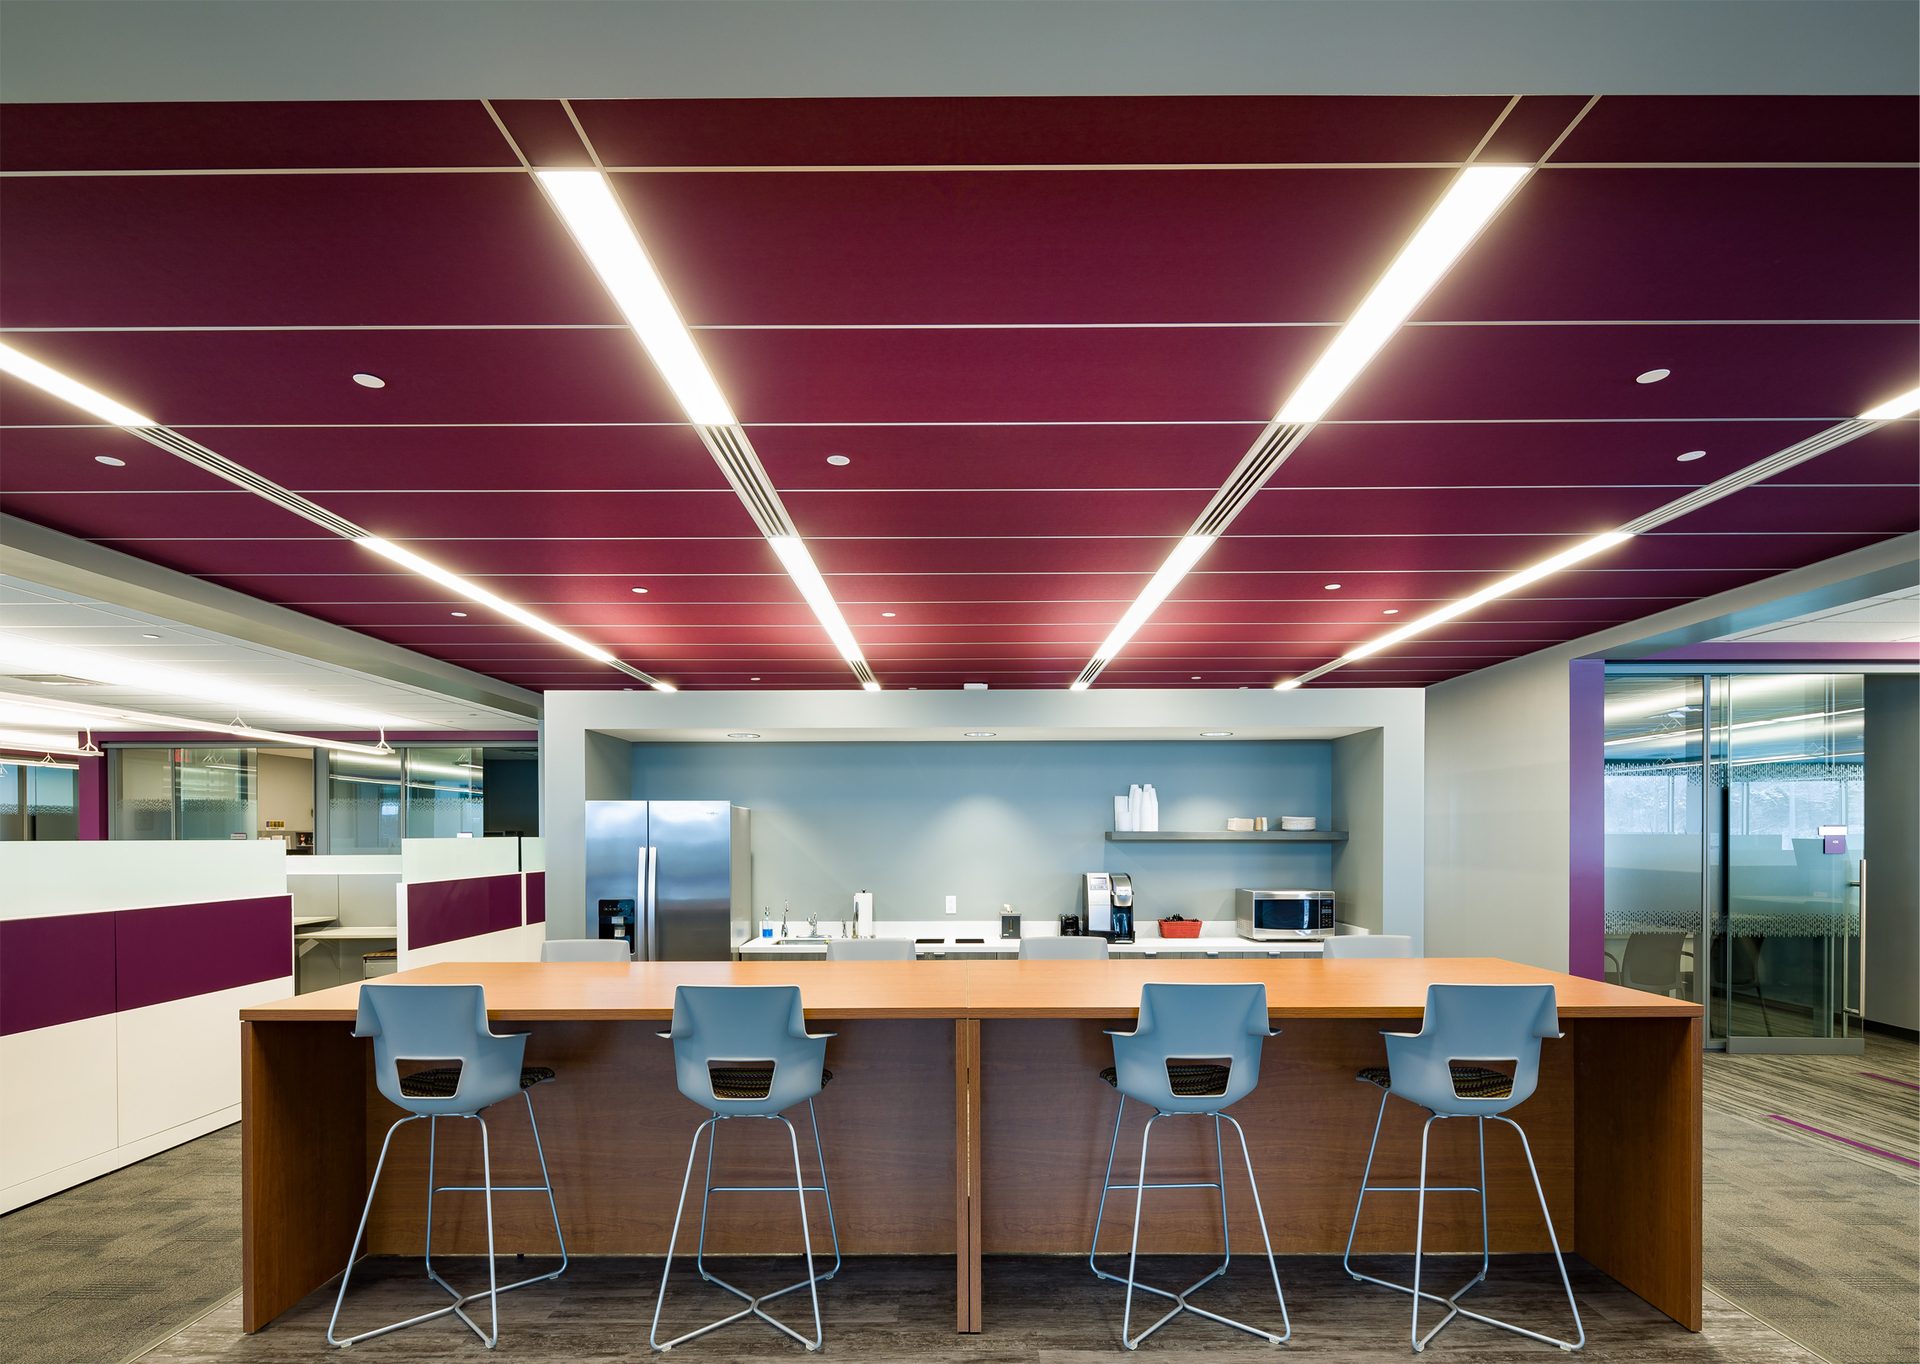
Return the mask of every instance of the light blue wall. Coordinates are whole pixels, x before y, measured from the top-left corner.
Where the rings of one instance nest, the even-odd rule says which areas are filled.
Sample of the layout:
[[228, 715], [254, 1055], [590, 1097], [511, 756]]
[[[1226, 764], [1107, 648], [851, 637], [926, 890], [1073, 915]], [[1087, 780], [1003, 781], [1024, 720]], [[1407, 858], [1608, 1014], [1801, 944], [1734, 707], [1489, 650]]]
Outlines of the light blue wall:
[[1036, 920], [1075, 910], [1078, 872], [1103, 868], [1133, 874], [1142, 915], [1230, 918], [1235, 887], [1332, 887], [1330, 845], [1109, 845], [1102, 835], [1112, 827], [1112, 798], [1133, 782], [1153, 782], [1161, 798], [1161, 829], [1221, 830], [1228, 815], [1312, 814], [1328, 829], [1333, 807], [1331, 745], [1323, 741], [1211, 743], [1147, 742], [635, 744], [633, 796], [648, 799], [725, 799], [751, 808], [755, 903], [838, 921], [857, 889], [873, 890], [880, 920], [943, 918], [944, 895], [957, 894], [960, 918], [989, 918], [1006, 902]]

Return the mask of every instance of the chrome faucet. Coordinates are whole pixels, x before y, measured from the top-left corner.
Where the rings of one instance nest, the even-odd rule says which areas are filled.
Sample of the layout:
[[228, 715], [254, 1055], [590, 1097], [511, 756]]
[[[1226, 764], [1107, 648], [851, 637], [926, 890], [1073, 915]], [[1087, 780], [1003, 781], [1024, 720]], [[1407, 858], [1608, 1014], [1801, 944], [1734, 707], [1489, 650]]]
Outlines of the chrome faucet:
[[783, 900], [782, 915], [780, 934], [781, 938], [786, 938], [789, 933], [789, 902]]
[[809, 913], [807, 921], [808, 932], [807, 936], [811, 938], [819, 937], [818, 920], [817, 911]]

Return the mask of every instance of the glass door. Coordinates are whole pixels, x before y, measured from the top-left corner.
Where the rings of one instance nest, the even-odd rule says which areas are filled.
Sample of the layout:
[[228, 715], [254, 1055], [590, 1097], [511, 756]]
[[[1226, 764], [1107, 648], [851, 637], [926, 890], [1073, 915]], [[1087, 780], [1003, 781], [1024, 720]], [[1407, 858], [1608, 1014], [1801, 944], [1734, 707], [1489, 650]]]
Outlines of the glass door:
[[1845, 674], [1750, 674], [1708, 678], [1708, 771], [1713, 793], [1709, 835], [1719, 834], [1718, 876], [1720, 908], [1711, 945], [1718, 985], [1713, 995], [1714, 1030], [1737, 1051], [1858, 1051], [1863, 1046], [1856, 1025], [1863, 959], [1859, 892], [1864, 854], [1864, 688], [1862, 676]]
[[1613, 675], [1606, 682], [1604, 786], [1605, 826], [1605, 969], [1609, 981], [1702, 1004], [1709, 998], [1713, 964], [1707, 947], [1708, 855], [1704, 838], [1710, 810], [1703, 753], [1705, 680], [1699, 676]]

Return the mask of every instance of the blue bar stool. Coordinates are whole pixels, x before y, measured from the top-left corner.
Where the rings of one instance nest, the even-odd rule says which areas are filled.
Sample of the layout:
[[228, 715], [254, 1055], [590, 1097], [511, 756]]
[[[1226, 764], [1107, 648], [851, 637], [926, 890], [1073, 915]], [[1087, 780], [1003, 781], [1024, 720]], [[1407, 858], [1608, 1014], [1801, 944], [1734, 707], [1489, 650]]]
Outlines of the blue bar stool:
[[[1418, 1352], [1459, 1315], [1574, 1352], [1585, 1344], [1583, 1327], [1525, 1131], [1504, 1113], [1529, 1099], [1537, 1087], [1541, 1040], [1560, 1037], [1554, 986], [1433, 984], [1429, 986], [1422, 1029], [1418, 1034], [1384, 1033], [1389, 1065], [1362, 1069], [1355, 1078], [1384, 1090], [1342, 1267], [1354, 1278], [1412, 1295], [1411, 1347]], [[1486, 1199], [1485, 1122], [1490, 1119], [1507, 1124], [1519, 1134], [1574, 1321], [1576, 1339], [1562, 1340], [1461, 1307], [1458, 1299], [1485, 1280], [1491, 1263]], [[1477, 1274], [1449, 1296], [1420, 1289], [1426, 1195], [1432, 1192], [1474, 1193], [1479, 1199], [1483, 1234], [1482, 1260]], [[1410, 1286], [1360, 1273], [1352, 1267], [1352, 1249], [1365, 1197], [1382, 1191], [1419, 1195], [1413, 1282]], [[1388, 1099], [1396, 1095], [1430, 1113], [1422, 1129], [1420, 1176], [1417, 1186], [1373, 1186], [1369, 1179]], [[1428, 1186], [1427, 1179], [1428, 1140], [1434, 1123], [1449, 1118], [1474, 1118], [1478, 1124], [1480, 1179], [1477, 1186]], [[1423, 1298], [1449, 1310], [1423, 1337], [1419, 1329], [1419, 1306]], [[1513, 1063], [1513, 1075], [1475, 1063], [1491, 1060]]]
[[[567, 1269], [568, 1256], [529, 1091], [555, 1077], [550, 1068], [523, 1066], [526, 1034], [495, 1035], [489, 1029], [482, 987], [475, 985], [366, 985], [361, 986], [354, 1036], [373, 1038], [376, 1082], [382, 1095], [409, 1114], [393, 1123], [386, 1135], [327, 1330], [328, 1342], [342, 1347], [452, 1313], [492, 1349], [499, 1339], [498, 1294], [556, 1278]], [[429, 1279], [454, 1298], [449, 1306], [342, 1339], [336, 1335], [336, 1326], [394, 1134], [405, 1125], [424, 1118], [430, 1122], [425, 1265]], [[502, 1286], [498, 1284], [492, 1197], [495, 1192], [543, 1192], [548, 1198], [561, 1259], [558, 1269]], [[463, 1296], [432, 1265], [433, 1199], [441, 1192], [481, 1192], [486, 1198], [489, 1280], [488, 1289]], [[543, 1185], [497, 1186], [492, 1183], [489, 1137], [482, 1110], [517, 1095], [525, 1100]], [[438, 1120], [442, 1117], [476, 1120], [481, 1134], [483, 1184], [475, 1186], [436, 1186], [434, 1165]], [[489, 1300], [490, 1330], [484, 1330], [464, 1309], [481, 1297]], [[417, 1060], [454, 1061], [401, 1077], [397, 1063]]]
[[[824, 1066], [826, 1041], [834, 1034], [808, 1034], [798, 986], [681, 986], [676, 988], [672, 1030], [659, 1035], [673, 1041], [677, 1087], [684, 1096], [711, 1112], [694, 1133], [650, 1334], [652, 1347], [662, 1351], [754, 1315], [814, 1352], [824, 1341], [817, 1286], [839, 1272], [841, 1259], [813, 1099], [832, 1078]], [[757, 1297], [712, 1274], [704, 1260], [708, 1203], [713, 1193], [790, 1193], [798, 1195], [807, 1277]], [[696, 1267], [702, 1278], [748, 1303], [741, 1310], [663, 1342], [659, 1338], [660, 1317], [701, 1134], [709, 1135]], [[795, 1168], [795, 1185], [716, 1186], [712, 1183], [714, 1148], [719, 1123], [739, 1117], [779, 1121], [787, 1127]], [[833, 1268], [816, 1275], [805, 1195], [819, 1191], [825, 1199], [834, 1255]], [[814, 1331], [812, 1341], [768, 1313], [762, 1305], [803, 1288], [811, 1295]], [[797, 1131], [781, 1110], [806, 1102], [820, 1171], [820, 1184], [807, 1186], [801, 1171]]]
[[[1291, 1338], [1291, 1327], [1243, 1129], [1225, 1109], [1256, 1089], [1263, 1041], [1279, 1033], [1269, 1030], [1265, 985], [1257, 984], [1148, 984], [1143, 987], [1136, 1028], [1131, 1034], [1111, 1031], [1116, 1065], [1100, 1073], [1121, 1094], [1088, 1262], [1095, 1276], [1126, 1285], [1121, 1341], [1129, 1351], [1182, 1312], [1189, 1312], [1280, 1344]], [[1220, 1123], [1232, 1124], [1239, 1140], [1283, 1324], [1282, 1333], [1275, 1334], [1193, 1305], [1188, 1299], [1198, 1289], [1225, 1274], [1232, 1260]], [[1172, 1291], [1138, 1282], [1136, 1274], [1144, 1194], [1149, 1189], [1216, 1189], [1220, 1195], [1224, 1254], [1219, 1266], [1183, 1290]], [[1162, 1119], [1178, 1116], [1212, 1118], [1216, 1152], [1216, 1181], [1149, 1183], [1145, 1177], [1152, 1127]], [[1119, 1189], [1135, 1193], [1135, 1212], [1126, 1277], [1102, 1270], [1095, 1261], [1107, 1195]], [[1113, 1185], [1112, 1174], [1121, 1119], [1127, 1098], [1154, 1109], [1143, 1130], [1139, 1172], [1135, 1182]], [[1136, 1336], [1128, 1336], [1135, 1288], [1173, 1301], [1172, 1308]]]

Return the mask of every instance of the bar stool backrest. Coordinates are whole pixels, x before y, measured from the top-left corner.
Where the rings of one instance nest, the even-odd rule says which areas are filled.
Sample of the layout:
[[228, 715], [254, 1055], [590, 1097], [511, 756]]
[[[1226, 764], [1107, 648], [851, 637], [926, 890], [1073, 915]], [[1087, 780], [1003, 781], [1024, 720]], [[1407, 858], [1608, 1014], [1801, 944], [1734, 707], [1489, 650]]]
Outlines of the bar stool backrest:
[[620, 939], [548, 939], [541, 944], [541, 962], [628, 962], [633, 960], [630, 942]]
[[1018, 957], [1022, 960], [1107, 960], [1110, 956], [1108, 940], [1102, 936], [1078, 936], [1043, 937], [1021, 940]]
[[1411, 937], [1402, 935], [1366, 934], [1352, 934], [1326, 938], [1323, 942], [1323, 959], [1400, 959], [1413, 957]]
[[827, 944], [827, 961], [911, 961], [916, 959], [916, 947], [912, 941], [905, 939], [836, 939]]
[[665, 1036], [673, 1040], [677, 1085], [682, 1095], [717, 1115], [770, 1116], [819, 1094], [823, 1084], [826, 1041], [833, 1034], [808, 1034], [798, 986], [680, 986], [676, 988], [672, 1028]]
[[[1385, 1033], [1391, 1091], [1436, 1113], [1452, 1116], [1487, 1116], [1505, 1112], [1530, 1098], [1537, 1085], [1541, 1040], [1559, 1037], [1556, 994], [1553, 985], [1475, 985], [1430, 984], [1422, 1028], [1418, 1034]], [[1480, 1065], [1490, 1062], [1508, 1062], [1515, 1066], [1510, 1093], [1492, 1098], [1469, 1098], [1458, 1094], [1450, 1065], [1456, 1062]]]
[[1117, 1087], [1123, 1095], [1167, 1113], [1214, 1113], [1251, 1093], [1258, 1083], [1262, 1042], [1276, 1033], [1269, 1029], [1265, 986], [1259, 983], [1207, 984], [1150, 983], [1143, 986], [1136, 1031], [1129, 1033], [1112, 1032]]
[[[383, 1096], [402, 1109], [419, 1116], [467, 1115], [519, 1093], [526, 1040], [525, 1034], [491, 1034], [481, 985], [433, 985], [363, 984], [360, 989], [354, 1036], [373, 1038], [376, 1083]], [[459, 1066], [458, 1086], [450, 1097], [431, 1097], [403, 1094], [398, 1066], [402, 1061]]]

